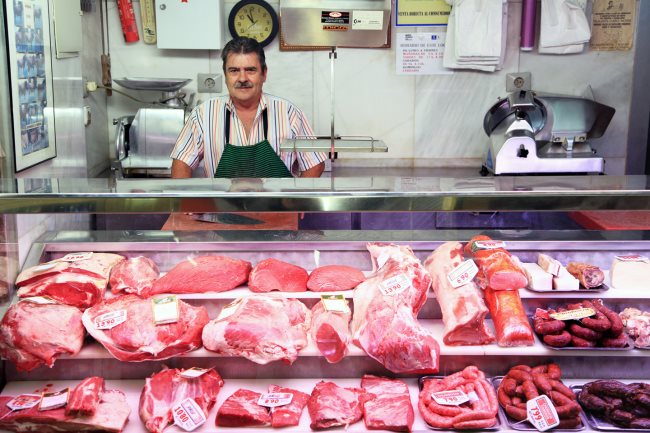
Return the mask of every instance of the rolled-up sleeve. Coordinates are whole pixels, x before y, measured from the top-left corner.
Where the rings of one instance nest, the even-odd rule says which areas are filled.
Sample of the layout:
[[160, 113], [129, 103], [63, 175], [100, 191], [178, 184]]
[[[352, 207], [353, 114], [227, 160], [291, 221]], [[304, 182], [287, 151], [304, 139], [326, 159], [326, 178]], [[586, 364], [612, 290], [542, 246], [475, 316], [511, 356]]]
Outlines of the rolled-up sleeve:
[[200, 122], [202, 109], [200, 106], [192, 110], [188, 119], [180, 133], [177, 139], [173, 149], [170, 155], [171, 158], [179, 160], [185, 163], [193, 169], [197, 168], [204, 154], [204, 140], [203, 129]]
[[[313, 137], [315, 135], [306, 117], [302, 111], [291, 105], [289, 115], [293, 137]], [[322, 152], [293, 152], [292, 159], [298, 163], [299, 170], [302, 172], [319, 164], [327, 158], [326, 154]]]

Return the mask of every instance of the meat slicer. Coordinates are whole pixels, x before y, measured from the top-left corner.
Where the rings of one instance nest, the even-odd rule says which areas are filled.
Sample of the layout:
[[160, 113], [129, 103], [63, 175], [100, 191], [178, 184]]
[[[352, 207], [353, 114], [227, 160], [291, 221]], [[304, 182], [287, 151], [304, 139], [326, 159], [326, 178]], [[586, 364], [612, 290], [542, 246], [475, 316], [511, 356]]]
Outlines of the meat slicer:
[[604, 134], [615, 112], [613, 108], [585, 98], [561, 95], [546, 95], [536, 94], [531, 91], [522, 90], [510, 94], [507, 98], [501, 99], [489, 109], [484, 118], [483, 127], [490, 140], [489, 147], [485, 155], [481, 174], [573, 174], [604, 173], [604, 159], [598, 156], [587, 140], [600, 137]]

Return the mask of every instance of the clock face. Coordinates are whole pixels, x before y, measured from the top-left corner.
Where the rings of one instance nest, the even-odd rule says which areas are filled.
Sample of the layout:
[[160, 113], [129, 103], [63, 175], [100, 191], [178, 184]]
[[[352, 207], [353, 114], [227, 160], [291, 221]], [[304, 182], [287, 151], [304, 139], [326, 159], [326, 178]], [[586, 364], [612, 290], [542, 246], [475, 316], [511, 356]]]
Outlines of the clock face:
[[264, 46], [271, 42], [276, 35], [278, 30], [278, 21], [276, 13], [270, 5], [261, 0], [243, 0], [235, 5], [229, 17], [229, 28], [233, 37], [243, 36], [255, 39]]

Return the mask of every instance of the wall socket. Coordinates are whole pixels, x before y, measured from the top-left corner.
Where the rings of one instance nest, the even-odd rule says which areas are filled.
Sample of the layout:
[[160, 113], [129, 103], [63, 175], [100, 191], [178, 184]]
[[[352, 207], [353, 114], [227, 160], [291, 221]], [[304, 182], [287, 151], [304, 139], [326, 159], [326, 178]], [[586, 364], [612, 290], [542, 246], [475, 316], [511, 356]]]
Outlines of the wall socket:
[[532, 90], [532, 76], [530, 72], [519, 72], [515, 73], [507, 73], [506, 78], [506, 92], [514, 92], [520, 90]]
[[222, 74], [206, 74], [198, 73], [197, 76], [197, 91], [200, 93], [220, 93], [222, 90]]

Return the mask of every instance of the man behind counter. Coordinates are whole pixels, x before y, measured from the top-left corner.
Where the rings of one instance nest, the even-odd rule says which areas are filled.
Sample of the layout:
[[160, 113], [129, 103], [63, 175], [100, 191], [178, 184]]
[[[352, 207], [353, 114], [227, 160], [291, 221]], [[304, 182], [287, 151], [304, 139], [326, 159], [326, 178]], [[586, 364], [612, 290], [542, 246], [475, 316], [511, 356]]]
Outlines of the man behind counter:
[[298, 136], [314, 136], [313, 132], [303, 112], [286, 100], [264, 93], [262, 88], [267, 76], [267, 68], [263, 48], [256, 40], [249, 38], [236, 38], [227, 43], [221, 53], [226, 84], [230, 95], [207, 100], [192, 111], [177, 140], [171, 154], [172, 162], [172, 178], [189, 178], [202, 159], [205, 177], [237, 178], [242, 177], [262, 178], [271, 177], [320, 177], [324, 168], [325, 153], [316, 153], [280, 152], [280, 146], [286, 139]]

